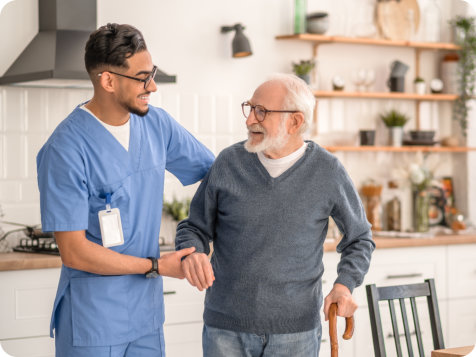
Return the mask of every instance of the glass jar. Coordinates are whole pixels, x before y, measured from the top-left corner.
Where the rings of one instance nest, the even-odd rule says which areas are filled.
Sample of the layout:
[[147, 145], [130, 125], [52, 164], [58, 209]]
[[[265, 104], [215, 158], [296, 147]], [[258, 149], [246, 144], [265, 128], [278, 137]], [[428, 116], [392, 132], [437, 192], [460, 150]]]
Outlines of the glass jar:
[[413, 193], [413, 224], [415, 232], [427, 232], [429, 229], [429, 194], [428, 190], [424, 189], [425, 190], [415, 190]]
[[367, 184], [362, 187], [362, 194], [364, 198], [364, 204], [366, 212], [367, 220], [372, 226], [372, 230], [378, 231], [382, 230], [382, 207], [381, 198], [382, 186], [377, 184]]
[[387, 226], [387, 230], [392, 231], [401, 231], [401, 204], [400, 200], [396, 195], [394, 198], [387, 202], [386, 208]]

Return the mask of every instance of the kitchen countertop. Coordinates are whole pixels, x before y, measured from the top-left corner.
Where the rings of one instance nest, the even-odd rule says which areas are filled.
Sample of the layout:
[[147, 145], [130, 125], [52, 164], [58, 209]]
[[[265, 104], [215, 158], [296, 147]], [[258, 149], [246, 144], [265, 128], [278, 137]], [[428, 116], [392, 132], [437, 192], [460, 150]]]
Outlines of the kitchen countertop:
[[[446, 235], [442, 236], [437, 236], [430, 238], [384, 238], [378, 237], [374, 238], [377, 249], [401, 248], [410, 247], [435, 246], [442, 245], [467, 244], [476, 244], [476, 235]], [[54, 268], [61, 267], [61, 257], [54, 255], [13, 252], [11, 253], [0, 253], [0, 271], [23, 270], [33, 269]], [[324, 252], [330, 252], [335, 251], [337, 242], [333, 241], [326, 241], [324, 245]], [[162, 246], [163, 253], [174, 249], [170, 246]]]

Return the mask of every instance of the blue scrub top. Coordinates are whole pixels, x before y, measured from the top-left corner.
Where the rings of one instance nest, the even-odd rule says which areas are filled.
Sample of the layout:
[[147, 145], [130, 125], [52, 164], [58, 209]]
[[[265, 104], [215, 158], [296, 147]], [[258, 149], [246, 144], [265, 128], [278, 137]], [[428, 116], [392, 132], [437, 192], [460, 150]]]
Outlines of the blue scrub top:
[[[40, 195], [42, 230], [47, 231], [69, 231], [86, 230], [86, 238], [97, 244], [102, 244], [98, 216], [98, 212], [106, 207], [106, 194], [111, 193], [111, 207], [120, 209], [125, 244], [109, 248], [120, 253], [139, 257], [160, 256], [158, 243], [163, 199], [165, 169], [175, 175], [183, 185], [192, 184], [203, 178], [213, 161], [214, 155], [162, 109], [151, 106], [146, 117], [130, 114], [130, 143], [128, 152], [98, 120], [78, 106], [56, 129], [37, 155], [38, 182]], [[120, 344], [132, 341], [157, 329], [164, 321], [163, 294], [162, 279], [147, 279], [142, 275], [104, 276], [72, 269], [63, 265], [51, 321], [51, 336], [53, 336], [56, 309], [68, 286], [71, 290], [71, 303], [73, 326], [73, 346], [100, 346]]]

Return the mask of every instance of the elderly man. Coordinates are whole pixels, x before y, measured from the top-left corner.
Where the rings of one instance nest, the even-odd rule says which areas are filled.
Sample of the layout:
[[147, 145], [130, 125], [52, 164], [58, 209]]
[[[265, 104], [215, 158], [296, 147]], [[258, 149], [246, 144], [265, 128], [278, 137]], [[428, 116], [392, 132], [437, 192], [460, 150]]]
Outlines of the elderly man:
[[[304, 141], [302, 136], [310, 122], [315, 100], [307, 85], [293, 75], [277, 75], [259, 86], [251, 99], [242, 104], [249, 138], [222, 151], [201, 184], [191, 204], [190, 217], [179, 224], [176, 239], [176, 250], [195, 247], [196, 251], [182, 260], [182, 267], [188, 281], [200, 290], [207, 289], [205, 303], [203, 339], [204, 357], [227, 356], [286, 356], [301, 357], [318, 356], [321, 334], [320, 308], [322, 304], [323, 245], [326, 235], [329, 217], [333, 218], [344, 236], [336, 248], [341, 255], [337, 278], [331, 291], [325, 299], [324, 308], [326, 320], [330, 303], [337, 302], [339, 316], [350, 317], [357, 308], [351, 294], [354, 288], [361, 284], [369, 266], [371, 254], [375, 247], [361, 201], [346, 171], [336, 158], [312, 141]], [[215, 249], [210, 262], [208, 258], [210, 241]]]

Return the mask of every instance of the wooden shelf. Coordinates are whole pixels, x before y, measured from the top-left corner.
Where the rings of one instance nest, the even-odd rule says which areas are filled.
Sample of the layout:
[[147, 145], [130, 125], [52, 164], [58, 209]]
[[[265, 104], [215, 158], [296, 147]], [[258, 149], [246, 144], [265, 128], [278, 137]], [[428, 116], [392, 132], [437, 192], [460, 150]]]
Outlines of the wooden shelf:
[[304, 33], [306, 34], [286, 35], [275, 36], [277, 40], [296, 40], [312, 42], [317, 44], [334, 43], [350, 44], [387, 46], [396, 47], [405, 47], [418, 49], [437, 50], [448, 50], [455, 51], [460, 49], [461, 47], [455, 44], [451, 43], [416, 42], [410, 41], [397, 41], [381, 39], [362, 38], [358, 38], [312, 34]]
[[446, 153], [464, 153], [472, 151], [476, 151], [476, 148], [470, 147], [450, 147], [428, 146], [418, 146], [404, 146], [400, 147], [382, 146], [324, 146], [325, 149], [331, 152], [423, 152]]
[[337, 91], [315, 91], [314, 94], [316, 98], [356, 98], [379, 99], [413, 100], [424, 101], [455, 101], [459, 96], [455, 94], [426, 94], [422, 95], [414, 93], [386, 92], [359, 92]]

